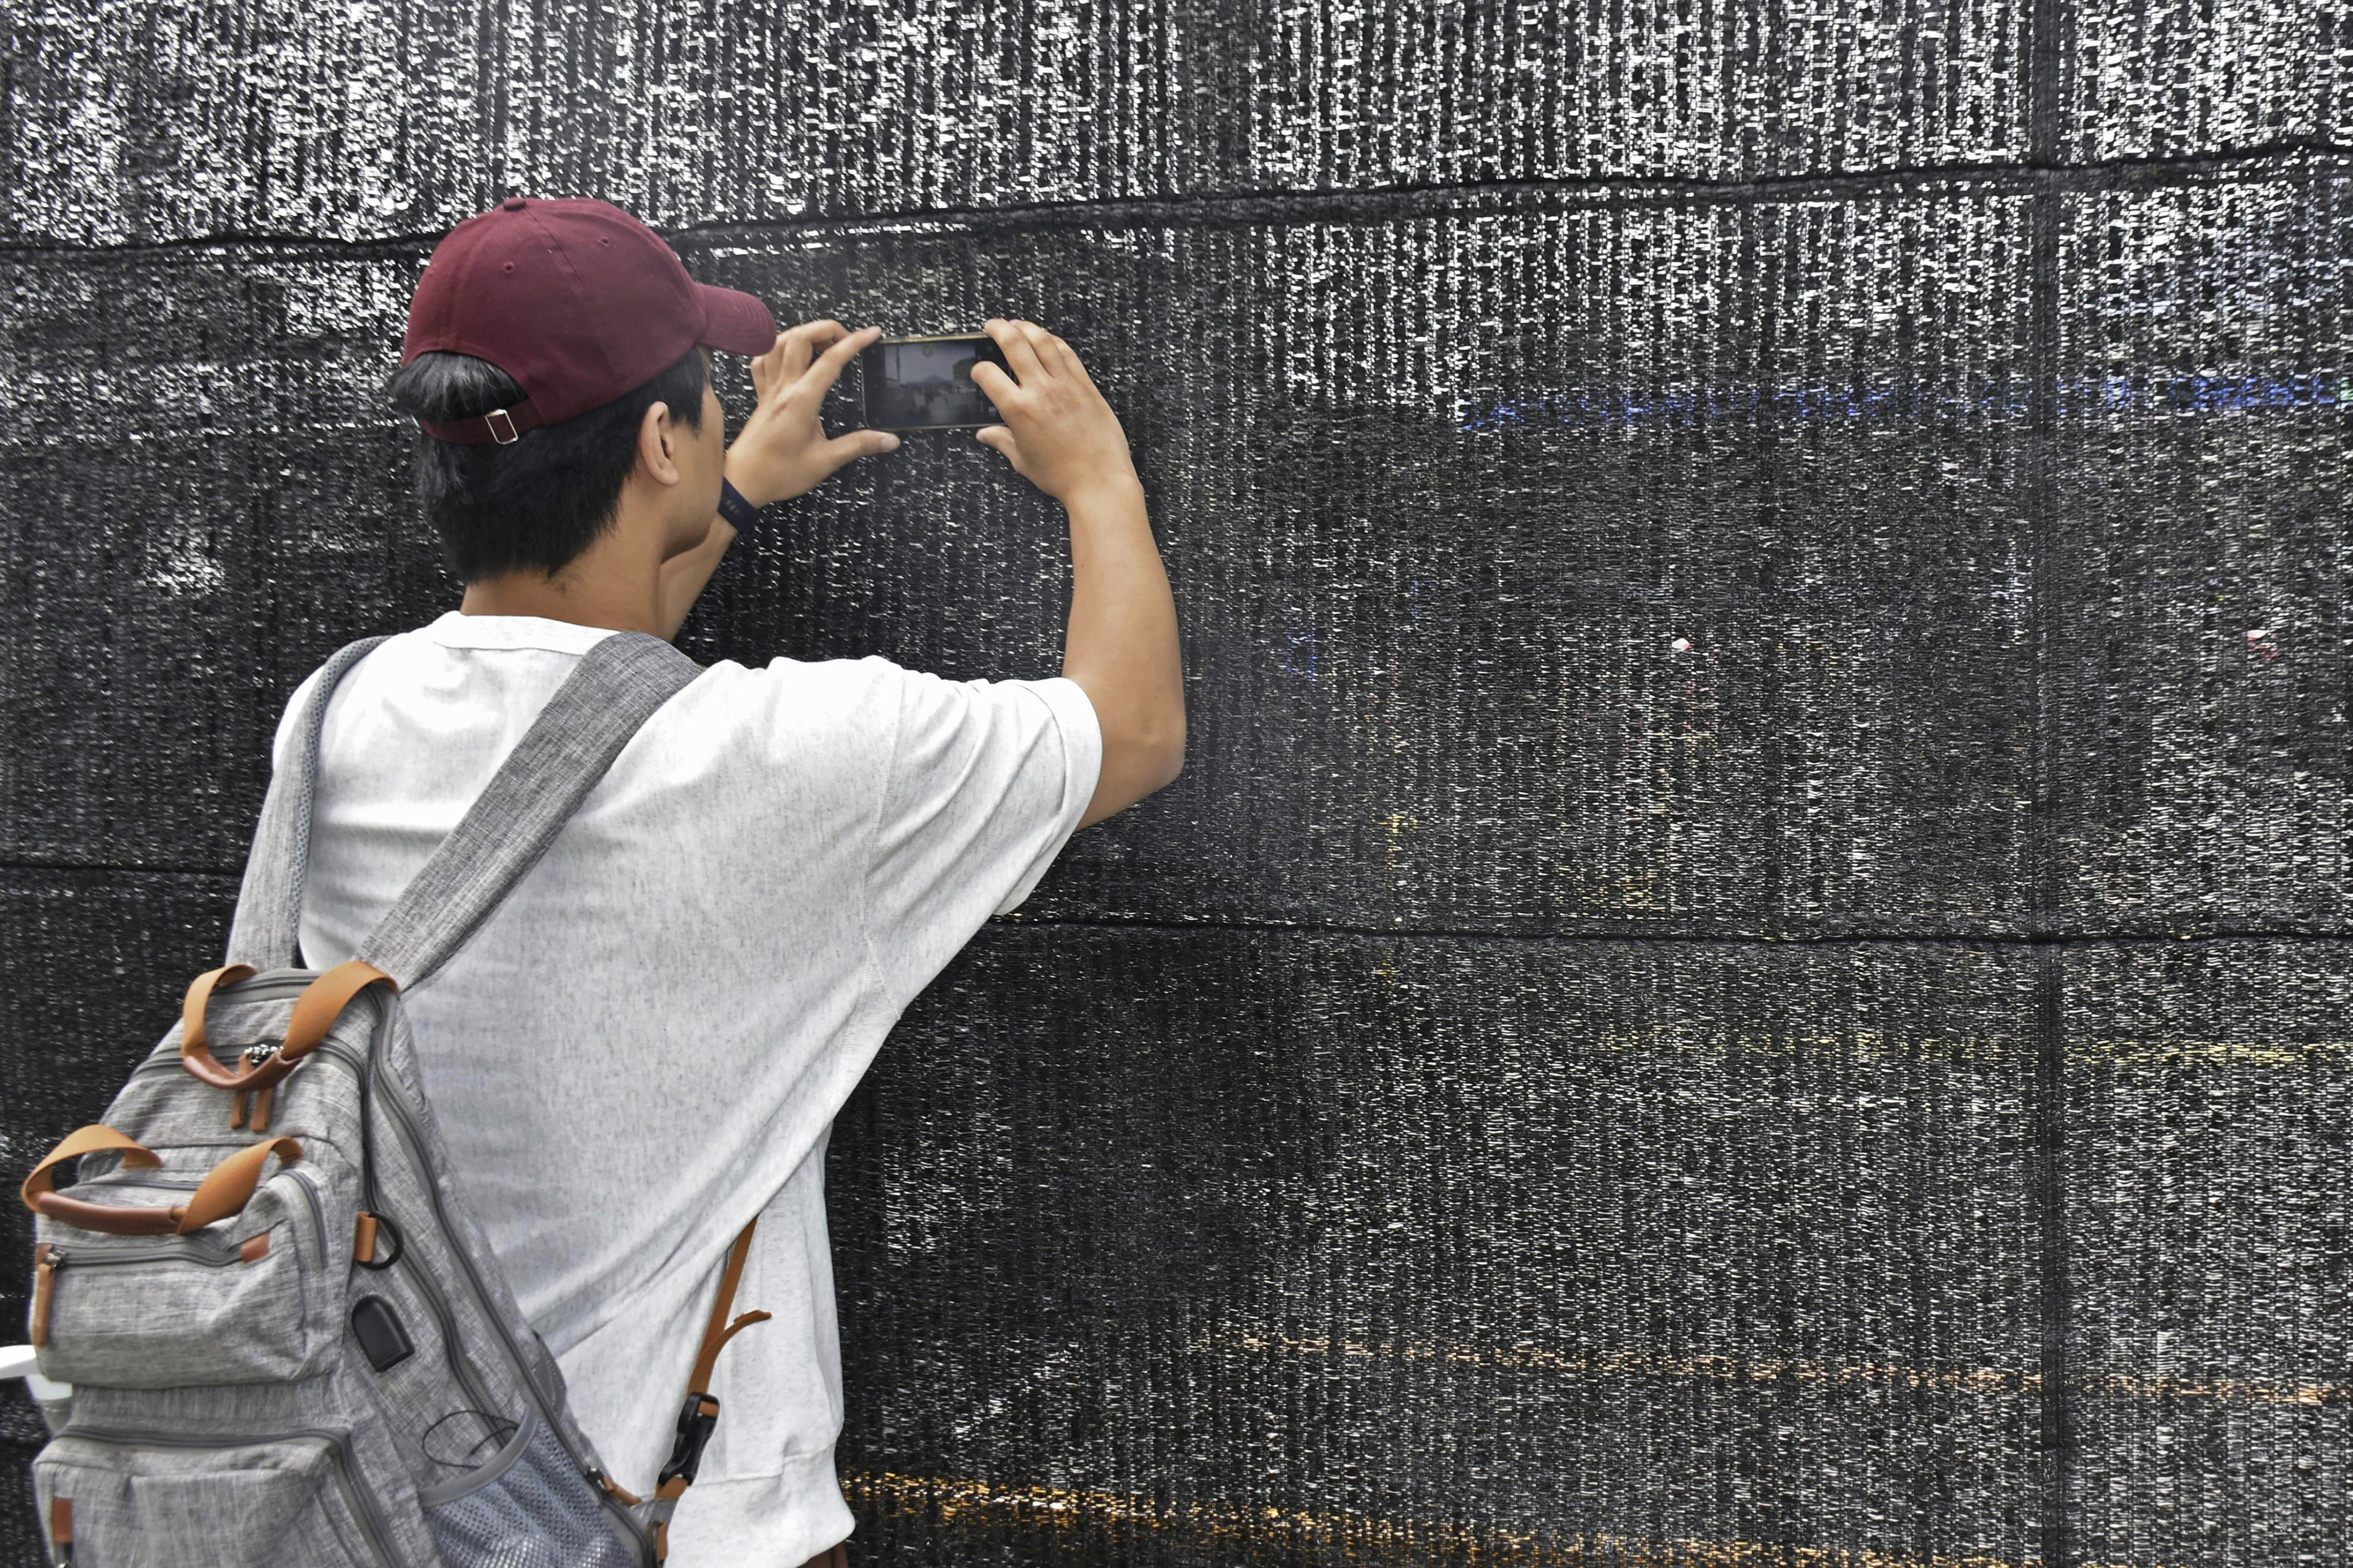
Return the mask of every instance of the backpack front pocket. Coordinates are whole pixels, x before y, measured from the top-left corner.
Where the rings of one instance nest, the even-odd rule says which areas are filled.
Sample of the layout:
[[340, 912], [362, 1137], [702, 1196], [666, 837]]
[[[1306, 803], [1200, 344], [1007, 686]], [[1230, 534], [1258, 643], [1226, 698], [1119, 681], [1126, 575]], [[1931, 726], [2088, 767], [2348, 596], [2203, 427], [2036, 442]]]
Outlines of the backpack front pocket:
[[311, 1171], [294, 1166], [267, 1183], [241, 1215], [189, 1236], [125, 1238], [82, 1232], [44, 1220], [37, 1258], [30, 1321], [42, 1375], [62, 1383], [119, 1388], [155, 1388], [286, 1381], [318, 1372], [336, 1342], [337, 1324], [325, 1249], [324, 1205]]
[[387, 1531], [349, 1472], [340, 1435], [307, 1431], [246, 1444], [219, 1444], [147, 1434], [67, 1431], [44, 1448], [34, 1463], [35, 1489], [43, 1521], [60, 1517], [54, 1501], [66, 1499], [76, 1568], [397, 1568]]

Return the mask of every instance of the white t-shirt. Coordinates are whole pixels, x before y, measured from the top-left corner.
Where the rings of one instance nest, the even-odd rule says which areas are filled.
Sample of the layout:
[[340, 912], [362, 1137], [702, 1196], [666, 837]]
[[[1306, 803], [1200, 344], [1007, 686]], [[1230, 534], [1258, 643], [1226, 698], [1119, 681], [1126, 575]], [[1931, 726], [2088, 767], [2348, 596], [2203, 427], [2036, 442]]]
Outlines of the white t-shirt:
[[[670, 1448], [678, 1405], [728, 1246], [755, 1213], [760, 1224], [734, 1308], [775, 1314], [733, 1340], [718, 1363], [719, 1428], [670, 1531], [672, 1568], [796, 1568], [852, 1531], [831, 1461], [843, 1412], [822, 1171], [829, 1124], [902, 1009], [989, 917], [1023, 900], [1077, 824], [1097, 780], [1102, 738], [1089, 699], [1071, 680], [951, 682], [870, 659], [713, 666], [650, 718], [541, 860], [455, 957], [406, 996], [428, 1093], [465, 1193], [533, 1323], [560, 1362], [578, 1415], [619, 1484], [647, 1492]], [[305, 963], [322, 968], [345, 959], [463, 813], [601, 630], [549, 619], [452, 614], [381, 645], [346, 676], [329, 703], [301, 931]], [[294, 727], [280, 721], [275, 762], [285, 768]]]

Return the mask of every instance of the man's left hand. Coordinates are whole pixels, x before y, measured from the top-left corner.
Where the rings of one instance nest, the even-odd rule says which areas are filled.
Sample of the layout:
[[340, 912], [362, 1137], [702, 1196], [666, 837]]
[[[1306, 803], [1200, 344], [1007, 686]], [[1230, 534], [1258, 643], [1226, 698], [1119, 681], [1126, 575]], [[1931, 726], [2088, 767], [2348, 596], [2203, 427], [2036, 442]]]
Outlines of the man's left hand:
[[800, 323], [777, 335], [774, 348], [750, 361], [758, 402], [727, 451], [726, 479], [753, 504], [759, 507], [803, 494], [854, 458], [894, 450], [900, 439], [892, 433], [860, 429], [828, 439], [818, 416], [822, 399], [852, 357], [881, 334], [877, 325], [851, 332], [833, 320]]

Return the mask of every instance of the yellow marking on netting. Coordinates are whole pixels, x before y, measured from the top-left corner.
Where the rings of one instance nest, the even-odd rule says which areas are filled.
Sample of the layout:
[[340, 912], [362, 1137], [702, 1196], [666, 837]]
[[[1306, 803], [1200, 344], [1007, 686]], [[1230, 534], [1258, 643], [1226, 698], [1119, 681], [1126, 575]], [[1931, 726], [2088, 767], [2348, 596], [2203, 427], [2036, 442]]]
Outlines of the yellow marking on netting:
[[[1657, 1377], [1675, 1380], [1757, 1384], [1816, 1384], [1947, 1390], [1978, 1395], [2038, 1393], [2044, 1381], [2040, 1372], [1995, 1368], [1928, 1368], [1878, 1363], [1842, 1363], [1716, 1355], [1668, 1356], [1635, 1352], [1577, 1354], [1525, 1343], [1504, 1347], [1306, 1338], [1247, 1332], [1197, 1337], [1187, 1348], [1197, 1353], [1223, 1347], [1248, 1352], [1522, 1367], [1582, 1377]], [[2353, 1404], [2353, 1385], [2226, 1376], [2152, 1378], [2109, 1373], [2083, 1378], [2073, 1385], [2079, 1392], [2135, 1399], [2208, 1399], [2243, 1404], [2315, 1406]]]
[[1873, 1030], [1797, 1029], [1784, 1031], [1716, 1030], [1701, 1024], [1657, 1024], [1630, 1028], [1582, 1029], [1573, 1011], [1561, 1016], [1559, 1034], [1540, 1037], [1547, 1050], [1556, 1046], [1574, 1051], [1736, 1055], [1779, 1057], [1832, 1057], [1925, 1059], [1957, 1063], [2008, 1063], [2027, 1068], [2035, 1058], [2035, 1043], [2024, 1037], [1991, 1036], [1955, 1037], [1894, 1035]]
[[1386, 858], [1388, 877], [1394, 883], [1397, 858], [1407, 833], [1419, 826], [1418, 818], [1407, 814], [1393, 812], [1380, 821], [1386, 838]]
[[[1873, 1030], [1796, 1029], [1785, 1031], [1714, 1030], [1702, 1024], [1657, 1024], [1630, 1028], [1583, 1029], [1573, 1016], [1565, 1018], [1556, 1043], [1571, 1050], [1692, 1055], [1707, 1053], [1788, 1058], [1806, 1056], [1930, 1060], [1958, 1064], [2031, 1065], [2038, 1051], [2027, 1036], [1911, 1036]], [[2341, 1068], [2353, 1065], [2353, 1040], [2284, 1041], [2095, 1037], [2067, 1041], [2065, 1057], [2070, 1066], [2156, 1068]], [[1385, 949], [1383, 975], [1400, 978], [1395, 952]]]
[[2029, 1391], [2041, 1386], [2040, 1373], [2000, 1369], [1927, 1369], [1888, 1363], [1838, 1364], [1792, 1360], [1761, 1360], [1723, 1355], [1668, 1356], [1635, 1352], [1590, 1354], [1560, 1352], [1525, 1343], [1504, 1347], [1319, 1339], [1246, 1332], [1198, 1338], [1187, 1347], [1198, 1352], [1224, 1346], [1250, 1352], [1275, 1352], [1316, 1357], [1523, 1367], [1579, 1376], [1649, 1376], [1680, 1380], [1767, 1384], [1786, 1382], [1871, 1384], [1912, 1388], [1945, 1388], [1984, 1394]]
[[2132, 1068], [2217, 1066], [2288, 1068], [2310, 1066], [2343, 1067], [2353, 1061], [2353, 1040], [2283, 1041], [2098, 1038], [2071, 1043], [2067, 1053], [2070, 1062]]
[[2239, 1403], [2311, 1406], [2353, 1404], [2353, 1385], [2226, 1377], [2189, 1378], [2179, 1377], [2145, 1378], [2114, 1373], [2084, 1380], [2079, 1386], [2088, 1392], [2126, 1397], [2156, 1399], [2209, 1398]]
[[[2031, 1035], [1914, 1035], [1876, 1030], [1799, 1026], [1783, 1030], [1713, 1027], [1706, 1019], [1665, 1019], [1622, 1026], [1580, 1027], [1582, 1021], [1574, 1011], [1564, 1014], [1556, 1044], [1573, 1049], [1621, 1052], [1716, 1053], [1785, 1057], [1805, 1055], [1926, 1059], [1959, 1063], [2032, 1063], [2039, 1047]], [[2064, 1044], [2068, 1064], [2139, 1068], [2172, 1067], [2284, 1068], [2353, 1067], [2353, 1038], [2324, 1038], [2306, 1041], [2217, 1038], [2151, 1038], [2098, 1036], [2069, 1038]], [[1400, 978], [1397, 949], [1384, 948], [1381, 973]]]
[[[1072, 1532], [1105, 1526], [1135, 1526], [1205, 1538], [1264, 1542], [1271, 1549], [1294, 1545], [1303, 1539], [1356, 1552], [1441, 1558], [1446, 1563], [1565, 1565], [1599, 1563], [1615, 1568], [2039, 1568], [2040, 1559], [1978, 1554], [1903, 1554], [1866, 1549], [1684, 1538], [1651, 1539], [1591, 1532], [1566, 1534], [1522, 1526], [1379, 1519], [1345, 1510], [1312, 1510], [1176, 1500], [1166, 1501], [1103, 1489], [1046, 1486], [999, 1486], [981, 1481], [844, 1469], [839, 1478], [853, 1509], [925, 1517], [946, 1525], [1015, 1526]], [[2086, 1563], [2081, 1568], [2127, 1568], [2120, 1563]]]

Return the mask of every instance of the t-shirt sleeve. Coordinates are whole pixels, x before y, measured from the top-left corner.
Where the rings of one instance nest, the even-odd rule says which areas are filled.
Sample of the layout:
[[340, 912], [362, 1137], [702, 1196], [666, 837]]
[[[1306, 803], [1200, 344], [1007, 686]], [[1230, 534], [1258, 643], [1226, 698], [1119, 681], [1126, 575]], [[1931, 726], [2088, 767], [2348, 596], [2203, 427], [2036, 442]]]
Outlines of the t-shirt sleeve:
[[320, 679], [321, 671], [314, 669], [298, 686], [286, 701], [273, 732], [271, 760], [273, 774], [289, 771], [295, 765], [295, 752], [300, 737], [299, 719]]
[[1023, 902], [1074, 829], [1095, 789], [1103, 746], [1098, 721], [1085, 691], [1070, 679], [955, 682], [895, 668], [896, 725], [872, 840], [867, 904], [870, 938], [892, 1001], [901, 1006], [917, 994], [992, 914], [1008, 911]]

